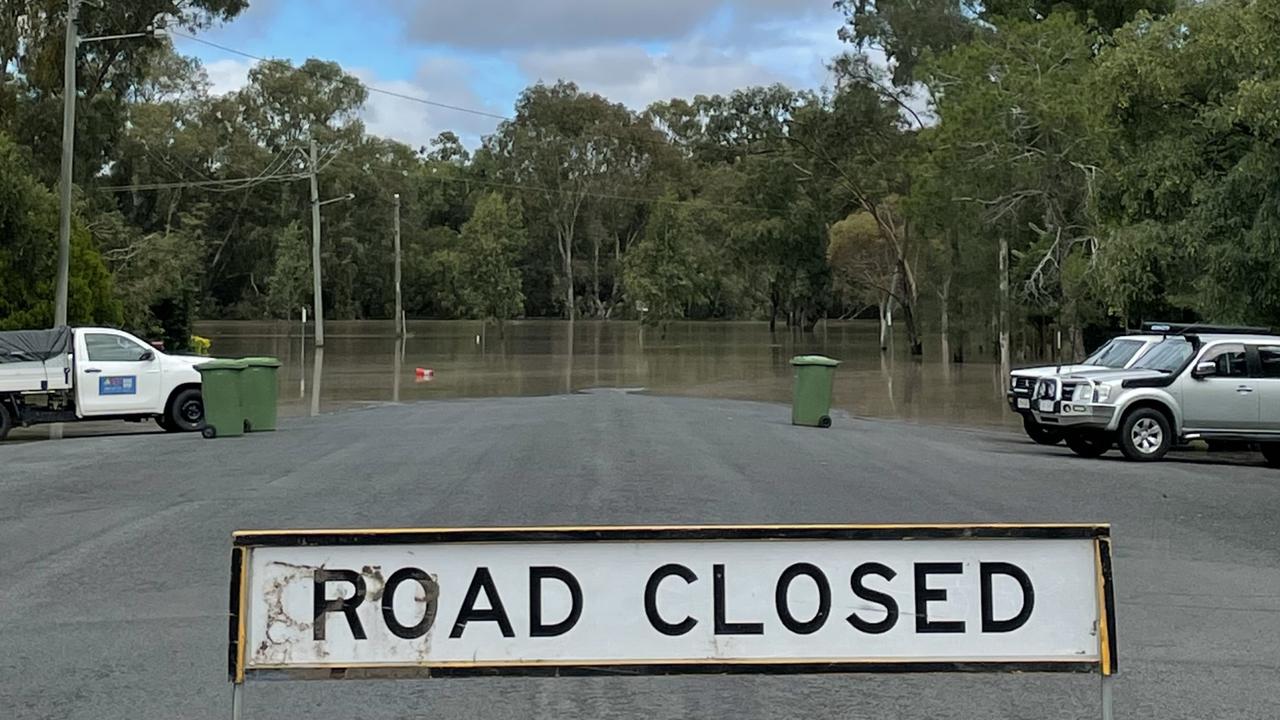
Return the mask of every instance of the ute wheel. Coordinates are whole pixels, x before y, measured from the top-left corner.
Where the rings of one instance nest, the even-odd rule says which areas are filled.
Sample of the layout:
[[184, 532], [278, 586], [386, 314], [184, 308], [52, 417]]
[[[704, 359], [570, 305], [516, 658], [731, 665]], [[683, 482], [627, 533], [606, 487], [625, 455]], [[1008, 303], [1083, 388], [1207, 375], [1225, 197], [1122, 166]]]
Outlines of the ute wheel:
[[1057, 445], [1063, 440], [1063, 432], [1058, 429], [1045, 426], [1037, 422], [1033, 416], [1029, 414], [1023, 414], [1023, 424], [1024, 430], [1030, 439], [1038, 444], [1045, 445]]
[[1112, 445], [1112, 440], [1102, 433], [1086, 432], [1075, 432], [1065, 435], [1066, 443], [1071, 450], [1081, 457], [1090, 458], [1100, 457], [1110, 450]]
[[189, 388], [178, 393], [170, 404], [161, 427], [170, 432], [194, 432], [204, 427], [204, 411], [201, 390], [193, 388]]
[[1269, 465], [1273, 467], [1280, 468], [1280, 443], [1270, 443], [1261, 445], [1262, 452]]
[[214, 439], [217, 435], [215, 427], [209, 426], [205, 426], [201, 431], [202, 437], [206, 439]]
[[9, 410], [4, 403], [0, 402], [0, 441], [4, 440], [12, 427], [12, 418]]
[[831, 417], [823, 415], [819, 420], [818, 426], [821, 428], [830, 428], [832, 424]]
[[1172, 446], [1173, 440], [1170, 422], [1163, 413], [1152, 408], [1139, 408], [1126, 415], [1121, 423], [1119, 443], [1123, 453], [1128, 459], [1136, 461], [1157, 461], [1164, 457]]

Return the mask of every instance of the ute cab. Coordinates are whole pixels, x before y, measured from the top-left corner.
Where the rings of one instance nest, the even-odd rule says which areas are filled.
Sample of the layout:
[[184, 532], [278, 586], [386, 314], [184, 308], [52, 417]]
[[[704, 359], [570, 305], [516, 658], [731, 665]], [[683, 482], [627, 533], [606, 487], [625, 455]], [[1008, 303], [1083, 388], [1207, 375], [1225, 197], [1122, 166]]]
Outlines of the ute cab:
[[110, 328], [91, 327], [0, 333], [0, 440], [11, 427], [46, 423], [112, 419], [135, 420], [155, 419], [162, 428], [172, 431], [193, 431], [202, 428], [204, 420], [200, 373], [194, 367], [208, 358], [163, 353], [130, 333]]

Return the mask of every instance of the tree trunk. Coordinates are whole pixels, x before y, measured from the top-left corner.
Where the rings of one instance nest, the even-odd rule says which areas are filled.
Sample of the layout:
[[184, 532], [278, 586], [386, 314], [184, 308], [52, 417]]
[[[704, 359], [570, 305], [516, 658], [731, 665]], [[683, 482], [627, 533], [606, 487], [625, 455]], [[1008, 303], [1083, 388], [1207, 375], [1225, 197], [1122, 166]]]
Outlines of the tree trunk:
[[592, 304], [595, 308], [595, 315], [598, 317], [603, 315], [603, 306], [600, 296], [599, 271], [600, 241], [597, 233], [592, 233], [593, 237], [592, 282], [593, 293]]
[[951, 276], [949, 272], [943, 281], [940, 293], [940, 329], [941, 351], [944, 365], [949, 365], [951, 361], [950, 344], [950, 294]]
[[770, 291], [770, 314], [769, 327], [770, 333], [776, 332], [776, 321], [779, 309], [780, 302], [776, 279], [771, 282]]
[[890, 300], [889, 296], [885, 293], [878, 304], [879, 336], [879, 343], [880, 349], [883, 353], [888, 350], [887, 340], [888, 330], [887, 314], [889, 311], [889, 304]]
[[565, 310], [567, 319], [571, 321], [575, 318], [575, 300], [572, 255], [573, 235], [573, 226], [571, 222], [567, 227], [558, 229], [559, 248], [562, 260], [566, 284], [566, 306]]
[[999, 353], [1002, 377], [1007, 377], [1011, 370], [1010, 340], [1008, 259], [1009, 247], [1007, 235], [1001, 232], [999, 244], [999, 310], [998, 323]]
[[915, 285], [911, 280], [911, 275], [904, 258], [899, 258], [900, 270], [899, 274], [900, 288], [900, 303], [907, 332], [910, 354], [917, 357], [923, 355], [922, 343], [915, 317], [915, 306], [919, 303]]

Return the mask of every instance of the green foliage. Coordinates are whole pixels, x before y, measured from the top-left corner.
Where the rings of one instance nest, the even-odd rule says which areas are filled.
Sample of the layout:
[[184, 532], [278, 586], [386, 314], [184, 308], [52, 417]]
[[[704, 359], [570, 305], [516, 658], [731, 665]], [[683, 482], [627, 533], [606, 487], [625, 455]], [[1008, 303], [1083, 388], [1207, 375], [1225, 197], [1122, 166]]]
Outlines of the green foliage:
[[[357, 197], [322, 206], [320, 261], [327, 318], [386, 318], [392, 313], [393, 195], [400, 195], [404, 304], [410, 316], [502, 319], [523, 316], [637, 317], [658, 325], [677, 318], [763, 318], [801, 328], [887, 303], [918, 351], [925, 333], [940, 329], [963, 345], [991, 348], [999, 310], [1001, 249], [1007, 245], [1014, 344], [1036, 353], [1035, 339], [1168, 316], [1280, 323], [1280, 8], [1245, 0], [838, 0], [850, 51], [832, 60], [834, 88], [811, 93], [774, 85], [658, 102], [640, 113], [565, 81], [526, 88], [508, 120], [474, 149], [447, 131], [419, 149], [368, 135], [360, 117], [369, 94], [355, 77], [329, 61], [259, 63], [240, 91], [214, 98], [200, 63], [156, 39], [82, 47], [75, 179], [79, 180], [71, 304], [76, 321], [119, 322], [183, 345], [191, 317], [287, 317], [311, 302], [309, 141], [319, 145], [319, 198]], [[0, 287], [0, 325], [46, 325], [50, 310], [56, 209], [47, 190], [57, 173], [62, 1], [34, 0], [30, 36], [18, 37], [11, 6], [0, 11], [0, 128], [17, 139], [0, 145], [0, 267], [24, 271]], [[86, 33], [132, 30], [128, 6], [168, 12], [187, 28], [204, 28], [240, 13], [244, 0], [141, 0], [86, 12]], [[889, 66], [870, 61], [869, 48], [884, 50]]]
[[[0, 133], [0, 279], [0, 329], [21, 329], [47, 327], [53, 322], [58, 244], [58, 206], [54, 196], [32, 176], [22, 152], [4, 135]], [[73, 324], [95, 324], [118, 325], [122, 318], [121, 304], [113, 296], [111, 278], [90, 235], [78, 221], [73, 224], [70, 259], [68, 321]]]
[[694, 211], [688, 207], [672, 205], [675, 196], [669, 192], [654, 209], [642, 238], [634, 245], [625, 262], [623, 273], [627, 296], [645, 324], [658, 325], [684, 317], [685, 309], [693, 297], [696, 280], [694, 259], [690, 251], [696, 236], [696, 224], [693, 219]]
[[302, 307], [310, 307], [312, 289], [311, 256], [311, 236], [297, 220], [284, 227], [275, 243], [276, 255], [273, 271], [268, 280], [268, 306], [273, 316], [279, 318], [291, 318], [297, 316]]
[[1280, 194], [1280, 152], [1274, 139], [1280, 135], [1280, 8], [1270, 3], [1226, 1], [1187, 7], [1165, 19], [1135, 24], [1118, 35], [1116, 47], [1103, 58], [1097, 87], [1118, 130], [1110, 178], [1101, 195], [1112, 231], [1104, 248], [1108, 268], [1107, 287], [1117, 307], [1131, 318], [1161, 300], [1221, 320], [1280, 323], [1280, 211], [1275, 200]]
[[461, 310], [470, 317], [497, 322], [517, 317], [523, 312], [524, 297], [521, 288], [521, 275], [517, 263], [526, 242], [525, 231], [518, 206], [511, 206], [498, 193], [490, 193], [480, 199], [471, 218], [462, 228], [457, 259], [458, 295]]

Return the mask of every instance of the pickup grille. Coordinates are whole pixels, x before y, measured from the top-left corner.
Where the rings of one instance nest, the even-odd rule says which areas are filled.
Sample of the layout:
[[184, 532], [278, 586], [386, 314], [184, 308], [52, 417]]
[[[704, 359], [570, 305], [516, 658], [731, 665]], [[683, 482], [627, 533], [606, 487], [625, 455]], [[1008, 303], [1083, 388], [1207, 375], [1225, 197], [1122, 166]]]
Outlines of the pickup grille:
[[1036, 395], [1039, 399], [1048, 400], [1053, 400], [1057, 399], [1057, 381], [1050, 379], [1040, 380], [1036, 387]]
[[1021, 376], [1015, 376], [1013, 379], [1013, 387], [1015, 390], [1030, 391], [1035, 383], [1035, 379], [1033, 378]]
[[1061, 399], [1069, 401], [1077, 399], [1076, 396], [1076, 390], [1083, 383], [1073, 382], [1064, 382], [1062, 385], [1062, 390]]

